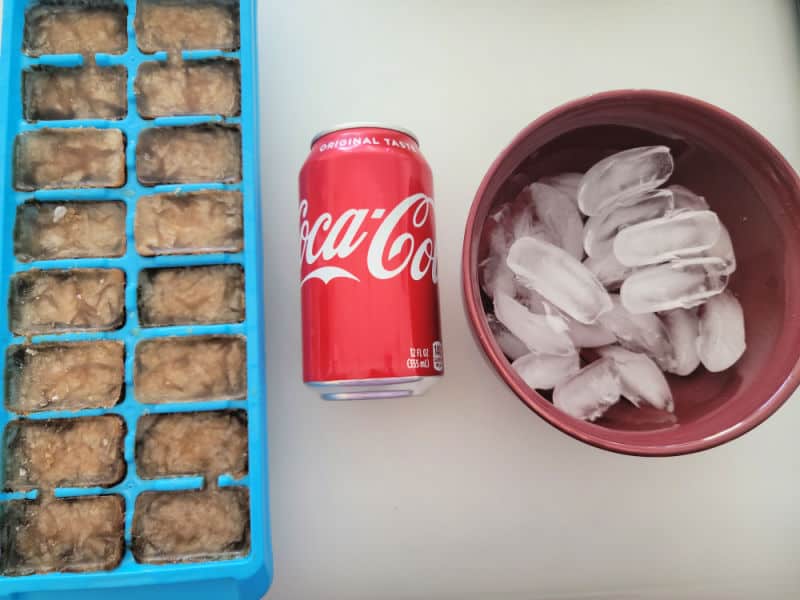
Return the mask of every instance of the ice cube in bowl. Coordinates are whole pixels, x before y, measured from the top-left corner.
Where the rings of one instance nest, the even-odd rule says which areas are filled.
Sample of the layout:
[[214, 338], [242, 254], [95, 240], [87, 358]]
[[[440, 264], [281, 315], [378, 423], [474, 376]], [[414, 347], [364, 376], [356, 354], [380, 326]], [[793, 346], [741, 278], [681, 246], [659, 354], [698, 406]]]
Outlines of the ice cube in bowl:
[[[693, 98], [661, 91], [622, 90], [598, 94], [565, 104], [540, 117], [519, 134], [490, 167], [476, 195], [467, 222], [462, 260], [463, 288], [466, 308], [475, 336], [491, 365], [523, 402], [551, 424], [578, 439], [608, 450], [639, 455], [674, 455], [703, 450], [731, 440], [761, 423], [786, 401], [800, 380], [800, 261], [800, 180], [790, 165], [768, 141], [744, 122], [715, 106]], [[483, 234], [489, 216], [515, 200], [524, 186], [563, 173], [582, 173], [609, 155], [632, 148], [668, 146], [675, 168], [665, 187], [690, 190], [703, 197], [728, 234], [735, 253], [736, 269], [726, 287], [738, 300], [745, 316], [747, 350], [733, 366], [717, 373], [701, 367], [688, 376], [666, 375], [676, 405], [674, 414], [647, 408], [637, 408], [623, 399], [593, 423], [574, 419], [554, 406], [551, 398], [529, 388], [513, 368], [493, 336], [486, 316], [492, 309], [492, 301], [479, 286], [478, 269], [491, 251]]]

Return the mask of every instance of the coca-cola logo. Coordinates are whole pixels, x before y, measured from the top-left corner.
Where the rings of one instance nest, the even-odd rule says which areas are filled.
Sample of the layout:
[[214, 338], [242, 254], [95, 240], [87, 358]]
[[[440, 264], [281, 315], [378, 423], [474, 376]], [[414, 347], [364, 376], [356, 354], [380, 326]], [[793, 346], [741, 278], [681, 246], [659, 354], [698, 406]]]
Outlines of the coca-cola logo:
[[[367, 242], [366, 262], [368, 271], [374, 278], [384, 280], [393, 278], [407, 270], [413, 280], [420, 281], [429, 274], [434, 284], [438, 282], [438, 270], [435, 244], [432, 238], [433, 199], [419, 192], [400, 201], [387, 215], [385, 209], [347, 209], [335, 219], [329, 212], [322, 213], [312, 222], [308, 219], [309, 205], [307, 198], [300, 201], [300, 223], [301, 257], [304, 272], [310, 269], [301, 280], [301, 286], [311, 279], [319, 279], [326, 283], [338, 278], [360, 281], [357, 276], [343, 266], [332, 264], [316, 265], [320, 262], [328, 263], [346, 259]], [[369, 234], [364, 226], [367, 219], [381, 220], [380, 224], [367, 243]], [[412, 230], [425, 228], [430, 234], [418, 241]], [[410, 227], [406, 226], [405, 216], [410, 214]]]

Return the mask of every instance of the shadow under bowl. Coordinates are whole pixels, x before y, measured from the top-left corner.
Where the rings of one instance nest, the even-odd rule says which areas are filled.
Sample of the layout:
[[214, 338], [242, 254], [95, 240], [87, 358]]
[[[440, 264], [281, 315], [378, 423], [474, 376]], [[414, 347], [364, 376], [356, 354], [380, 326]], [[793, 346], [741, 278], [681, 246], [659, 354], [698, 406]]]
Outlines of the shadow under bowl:
[[[577, 439], [611, 451], [646, 456], [678, 455], [703, 450], [729, 441], [758, 425], [782, 405], [800, 382], [800, 181], [791, 166], [763, 136], [739, 119], [717, 107], [693, 98], [667, 92], [646, 90], [617, 90], [575, 100], [546, 113], [523, 130], [493, 163], [480, 186], [468, 216], [462, 259], [463, 292], [468, 316], [475, 335], [490, 363], [521, 400], [548, 422]], [[737, 363], [725, 372], [711, 373], [701, 367], [688, 377], [667, 376], [675, 399], [675, 415], [635, 407], [622, 401], [595, 423], [582, 422], [562, 412], [515, 373], [492, 336], [485, 316], [492, 303], [480, 290], [477, 265], [487, 252], [482, 234], [487, 215], [514, 198], [525, 185], [543, 176], [572, 171], [584, 172], [602, 157], [624, 149], [657, 143], [671, 147], [676, 169], [668, 184], [681, 184], [704, 196], [731, 234], [738, 266], [728, 285], [743, 305], [746, 325], [747, 351]]]

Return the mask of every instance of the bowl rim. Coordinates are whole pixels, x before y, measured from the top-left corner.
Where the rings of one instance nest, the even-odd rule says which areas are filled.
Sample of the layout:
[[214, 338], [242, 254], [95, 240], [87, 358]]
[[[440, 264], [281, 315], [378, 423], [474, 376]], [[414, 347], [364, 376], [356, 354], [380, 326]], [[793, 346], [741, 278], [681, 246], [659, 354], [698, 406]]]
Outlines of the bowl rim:
[[483, 178], [473, 199], [466, 222], [461, 261], [462, 293], [470, 327], [484, 355], [496, 372], [526, 406], [551, 425], [572, 437], [595, 447], [620, 454], [648, 457], [661, 457], [685, 455], [719, 446], [740, 437], [760, 424], [777, 411], [791, 396], [800, 383], [800, 353], [779, 387], [756, 409], [732, 426], [720, 432], [698, 439], [669, 444], [656, 445], [645, 443], [620, 442], [606, 439], [603, 435], [607, 428], [575, 419], [567, 415], [546, 410], [544, 404], [552, 407], [551, 403], [514, 376], [508, 361], [494, 342], [484, 315], [477, 272], [470, 260], [473, 246], [480, 241], [480, 231], [475, 230], [477, 215], [483, 198], [496, 172], [518, 145], [522, 143], [535, 130], [577, 108], [585, 109], [592, 104], [618, 100], [624, 97], [633, 97], [639, 100], [676, 102], [712, 113], [755, 141], [776, 167], [787, 174], [796, 197], [800, 200], [800, 177], [792, 166], [767, 138], [740, 118], [713, 104], [688, 95], [656, 89], [626, 89], [622, 88], [583, 96], [559, 105], [536, 118], [514, 137], [493, 161]]

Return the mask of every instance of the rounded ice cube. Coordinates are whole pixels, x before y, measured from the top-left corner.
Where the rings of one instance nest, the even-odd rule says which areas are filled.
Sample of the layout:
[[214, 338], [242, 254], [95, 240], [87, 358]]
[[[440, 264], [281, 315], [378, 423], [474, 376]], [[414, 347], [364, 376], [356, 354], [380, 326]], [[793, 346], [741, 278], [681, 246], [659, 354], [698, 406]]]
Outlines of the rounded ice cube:
[[635, 314], [658, 312], [679, 308], [689, 308], [699, 305], [709, 298], [722, 292], [726, 288], [728, 277], [726, 273], [727, 267], [723, 260], [716, 258], [696, 258], [677, 261], [665, 264], [647, 267], [636, 272], [626, 279], [621, 288], [620, 295], [622, 303], [627, 310]]
[[591, 216], [597, 215], [614, 207], [629, 205], [636, 202], [636, 197], [645, 191], [657, 188], [671, 176], [674, 168], [674, 163], [668, 147], [660, 145], [634, 148], [611, 155], [598, 162], [587, 171], [582, 180], [578, 193], [578, 202], [580, 210], [585, 214]]
[[625, 228], [614, 238], [613, 247], [617, 259], [626, 266], [640, 266], [656, 264], [698, 253], [711, 248], [720, 237], [720, 225], [718, 217], [711, 211], [677, 211], [663, 217], [642, 222]]
[[594, 323], [600, 315], [611, 309], [611, 301], [606, 291], [591, 271], [566, 251], [551, 244], [529, 237], [524, 237], [517, 240], [512, 244], [507, 261], [508, 265], [521, 281], [525, 285], [535, 290], [560, 310], [578, 321], [588, 324]]

